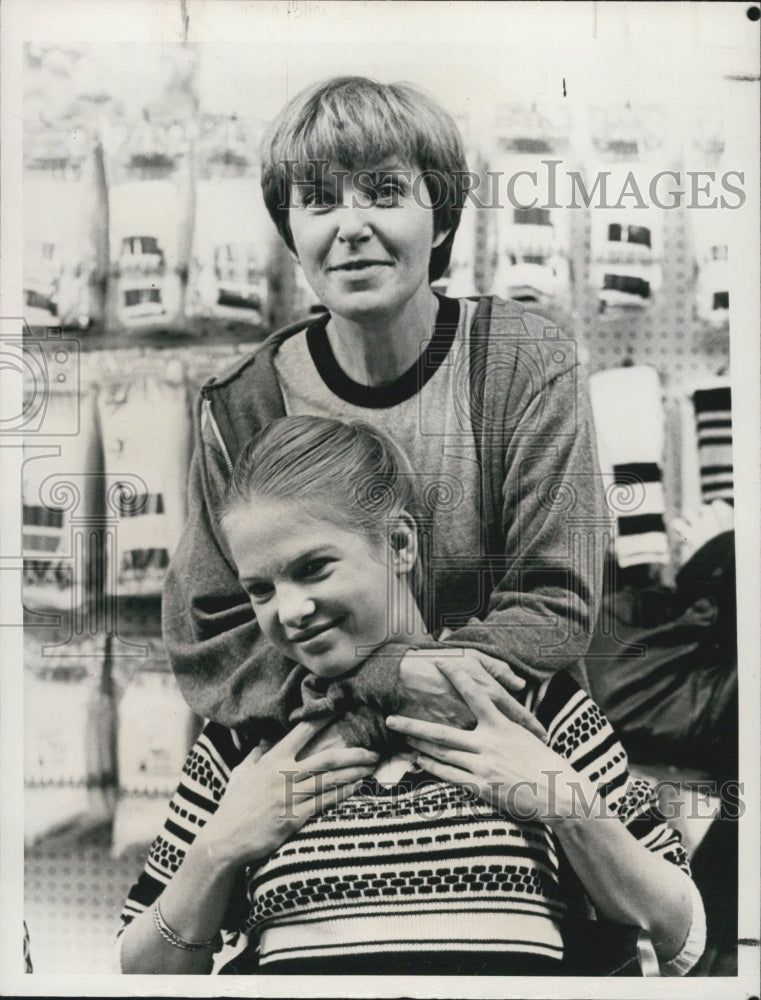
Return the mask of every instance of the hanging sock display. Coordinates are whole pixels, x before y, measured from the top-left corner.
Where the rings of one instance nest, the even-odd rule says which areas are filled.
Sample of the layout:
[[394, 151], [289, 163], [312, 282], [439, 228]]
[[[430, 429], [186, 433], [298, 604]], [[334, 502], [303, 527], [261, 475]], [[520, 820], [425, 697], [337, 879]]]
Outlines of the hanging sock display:
[[662, 460], [664, 441], [664, 419], [659, 378], [656, 369], [650, 366], [630, 366], [596, 373], [590, 377], [590, 392], [595, 422], [601, 471], [611, 485], [606, 491], [609, 507], [616, 520], [615, 552], [618, 565], [622, 568], [646, 564], [664, 564], [669, 562], [670, 556], [664, 521], [665, 504], [662, 480]]
[[198, 722], [181, 695], [167, 664], [153, 663], [154, 669], [145, 669], [134, 675], [126, 688], [118, 708], [118, 734], [119, 792], [114, 821], [112, 851], [117, 857], [132, 848], [143, 847], [150, 843], [163, 822], [167, 801], [173, 793], [188, 750], [196, 734]]
[[703, 503], [709, 503], [717, 498], [733, 504], [733, 486], [731, 391], [729, 383], [711, 388], [696, 389], [692, 395], [695, 418], [699, 464], [701, 495]]
[[42, 440], [31, 436], [26, 443], [22, 486], [23, 516], [24, 604], [30, 610], [72, 610], [83, 605], [102, 576], [96, 564], [99, 557], [96, 536], [96, 524], [102, 512], [102, 457], [93, 394], [50, 392], [45, 425], [52, 427], [79, 427], [79, 433]]
[[674, 401], [676, 446], [675, 451], [678, 457], [681, 498], [680, 508], [684, 512], [697, 510], [700, 505], [722, 500], [730, 504], [734, 503], [734, 474], [732, 450], [732, 413], [730, 381], [727, 377], [714, 377], [692, 385]]
[[211, 316], [258, 326], [268, 326], [270, 314], [270, 276], [272, 260], [272, 237], [265, 218], [265, 211], [253, 176], [236, 178], [225, 177], [223, 184], [219, 178], [200, 179], [196, 186], [196, 210], [193, 245], [193, 263], [187, 312], [191, 315]]
[[169, 560], [184, 524], [186, 484], [192, 433], [186, 388], [184, 378], [162, 379], [145, 374], [127, 383], [111, 383], [100, 392], [99, 401], [107, 482], [107, 504], [109, 513], [116, 516], [115, 542], [107, 552], [107, 590], [120, 596], [147, 596], [160, 594]]
[[170, 179], [148, 179], [111, 185], [109, 192], [111, 263], [115, 276], [111, 292], [114, 297], [116, 320], [126, 328], [169, 327], [180, 319], [181, 283], [177, 268], [179, 213], [177, 185]]
[[24, 778], [25, 790], [24, 813], [25, 843], [29, 846], [49, 834], [76, 829], [80, 831], [106, 818], [101, 811], [93, 812], [90, 766], [92, 758], [92, 741], [98, 737], [91, 727], [93, 701], [100, 686], [103, 648], [100, 640], [89, 639], [64, 646], [60, 655], [44, 655], [40, 642], [34, 635], [26, 634], [24, 650]]

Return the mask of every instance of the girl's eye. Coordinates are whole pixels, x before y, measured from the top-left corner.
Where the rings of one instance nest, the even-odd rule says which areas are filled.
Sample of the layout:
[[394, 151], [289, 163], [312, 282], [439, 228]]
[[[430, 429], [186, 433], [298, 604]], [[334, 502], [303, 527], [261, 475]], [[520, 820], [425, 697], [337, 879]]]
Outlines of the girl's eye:
[[323, 557], [310, 560], [302, 567], [302, 572], [303, 576], [308, 577], [316, 576], [323, 572], [331, 561], [330, 559]]
[[273, 588], [270, 584], [262, 582], [248, 585], [248, 592], [251, 597], [258, 602], [266, 601], [273, 594]]

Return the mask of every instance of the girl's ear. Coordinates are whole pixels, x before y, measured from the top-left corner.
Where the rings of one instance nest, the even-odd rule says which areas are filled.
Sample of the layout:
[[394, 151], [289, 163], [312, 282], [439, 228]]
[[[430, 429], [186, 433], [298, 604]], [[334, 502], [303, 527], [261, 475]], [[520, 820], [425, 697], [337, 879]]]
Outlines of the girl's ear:
[[414, 519], [404, 510], [399, 516], [390, 533], [390, 543], [394, 569], [398, 575], [407, 575], [411, 573], [416, 564], [418, 553], [418, 545], [417, 532]]
[[448, 228], [434, 234], [432, 245], [432, 250], [442, 245], [451, 233], [451, 228]]

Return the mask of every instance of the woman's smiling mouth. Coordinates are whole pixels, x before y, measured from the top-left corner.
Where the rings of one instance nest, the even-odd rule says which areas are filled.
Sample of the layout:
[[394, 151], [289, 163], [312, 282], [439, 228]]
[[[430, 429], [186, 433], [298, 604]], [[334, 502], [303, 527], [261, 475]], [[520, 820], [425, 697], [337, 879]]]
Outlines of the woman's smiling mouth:
[[391, 262], [384, 260], [365, 259], [348, 261], [341, 264], [331, 266], [327, 269], [330, 271], [358, 271], [377, 266], [391, 266]]

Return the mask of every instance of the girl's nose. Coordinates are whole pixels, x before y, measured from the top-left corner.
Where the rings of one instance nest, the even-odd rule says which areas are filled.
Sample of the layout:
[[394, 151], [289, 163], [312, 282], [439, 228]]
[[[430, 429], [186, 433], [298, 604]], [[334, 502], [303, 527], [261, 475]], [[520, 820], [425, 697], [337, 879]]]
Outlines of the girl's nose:
[[303, 626], [315, 612], [316, 608], [315, 601], [299, 587], [288, 586], [279, 588], [277, 593], [278, 609], [278, 616], [281, 624], [288, 627], [297, 628]]

